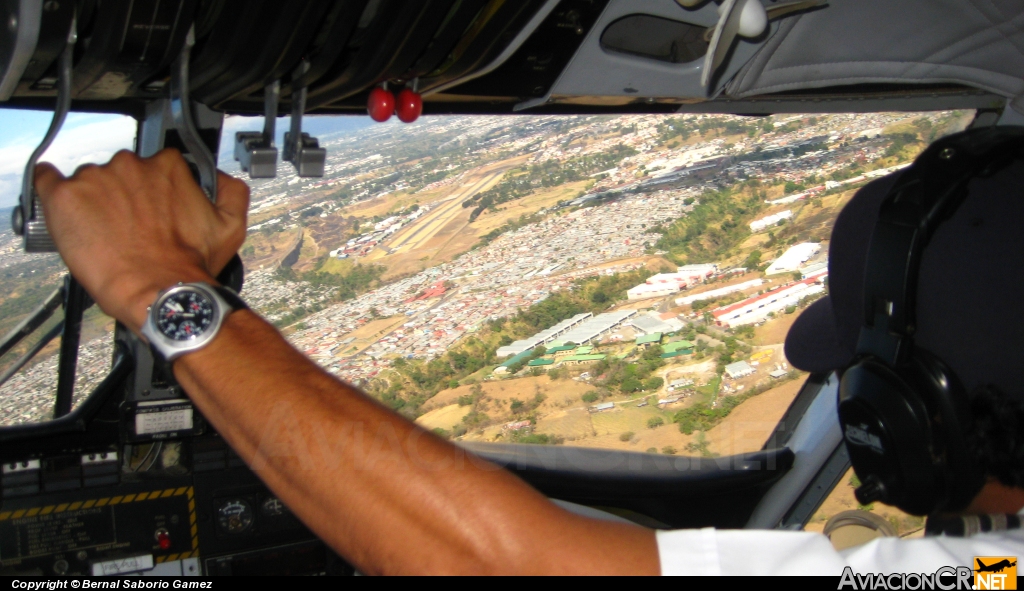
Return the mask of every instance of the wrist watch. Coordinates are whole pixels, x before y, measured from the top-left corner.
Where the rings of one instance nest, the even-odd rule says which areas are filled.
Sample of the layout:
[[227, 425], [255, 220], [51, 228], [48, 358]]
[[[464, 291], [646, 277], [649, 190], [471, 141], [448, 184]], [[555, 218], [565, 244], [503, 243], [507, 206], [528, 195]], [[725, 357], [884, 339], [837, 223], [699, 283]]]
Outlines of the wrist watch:
[[141, 331], [154, 351], [168, 363], [185, 354], [205, 347], [216, 337], [226, 316], [236, 310], [249, 308], [231, 288], [203, 283], [179, 283], [159, 293], [154, 304], [149, 309], [149, 313]]

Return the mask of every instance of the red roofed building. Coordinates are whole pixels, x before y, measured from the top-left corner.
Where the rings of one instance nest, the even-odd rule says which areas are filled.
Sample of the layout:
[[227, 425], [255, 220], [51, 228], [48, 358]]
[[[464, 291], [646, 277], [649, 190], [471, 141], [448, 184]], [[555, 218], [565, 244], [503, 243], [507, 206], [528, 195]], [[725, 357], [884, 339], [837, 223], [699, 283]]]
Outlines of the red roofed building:
[[827, 274], [821, 274], [774, 289], [768, 292], [716, 310], [711, 311], [717, 325], [731, 327], [754, 323], [766, 319], [769, 313], [775, 313], [798, 303], [802, 298], [825, 292], [822, 283]]

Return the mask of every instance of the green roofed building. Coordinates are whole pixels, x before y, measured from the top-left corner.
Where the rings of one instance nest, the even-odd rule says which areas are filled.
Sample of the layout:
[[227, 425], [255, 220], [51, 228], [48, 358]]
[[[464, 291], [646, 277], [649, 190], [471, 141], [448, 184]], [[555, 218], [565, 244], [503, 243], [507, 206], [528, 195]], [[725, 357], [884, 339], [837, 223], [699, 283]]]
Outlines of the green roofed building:
[[659, 332], [653, 333], [637, 337], [635, 343], [637, 346], [641, 346], [645, 348], [654, 345], [660, 344], [663, 334]]
[[529, 361], [528, 366], [532, 367], [543, 366], [548, 366], [553, 364], [556, 362], [552, 359], [544, 358], [537, 358]]
[[576, 347], [572, 344], [566, 344], [564, 345], [553, 346], [545, 350], [547, 354], [554, 354], [566, 352], [571, 351]]
[[532, 355], [532, 349], [522, 352], [502, 362], [493, 372], [500, 374], [507, 372], [509, 367], [521, 362]]
[[680, 340], [663, 344], [662, 348], [665, 353], [669, 353], [682, 350], [686, 350], [684, 354], [689, 354], [693, 352], [694, 347], [694, 343], [684, 340]]
[[587, 355], [593, 352], [594, 347], [590, 345], [584, 345], [576, 348], [575, 353], [577, 355]]

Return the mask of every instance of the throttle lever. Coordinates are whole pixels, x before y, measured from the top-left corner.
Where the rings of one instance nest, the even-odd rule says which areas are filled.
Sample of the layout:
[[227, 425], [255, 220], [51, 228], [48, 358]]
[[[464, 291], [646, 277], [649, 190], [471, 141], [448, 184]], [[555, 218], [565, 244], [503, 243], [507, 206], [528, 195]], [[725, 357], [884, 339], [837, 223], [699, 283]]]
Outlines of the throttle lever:
[[74, 49], [77, 39], [77, 15], [73, 15], [66, 45], [59, 58], [58, 65], [57, 102], [51, 123], [42, 141], [31, 155], [26, 165], [19, 205], [12, 211], [12, 226], [15, 233], [24, 237], [24, 247], [26, 252], [57, 252], [56, 246], [48, 230], [35, 187], [35, 168], [40, 157], [49, 147], [59, 132], [70, 109], [72, 91], [71, 87]]

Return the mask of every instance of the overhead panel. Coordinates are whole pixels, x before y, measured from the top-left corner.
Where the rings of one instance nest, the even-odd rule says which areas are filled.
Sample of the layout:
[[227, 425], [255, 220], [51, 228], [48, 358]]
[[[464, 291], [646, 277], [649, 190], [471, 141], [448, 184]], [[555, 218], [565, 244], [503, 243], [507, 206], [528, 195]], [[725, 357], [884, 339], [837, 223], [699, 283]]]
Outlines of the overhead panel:
[[700, 84], [703, 52], [695, 59], [691, 59], [704, 45], [703, 31], [714, 28], [720, 18], [715, 3], [709, 2], [696, 9], [684, 9], [673, 0], [610, 0], [595, 26], [550, 91], [550, 100], [572, 102], [576, 96], [591, 102], [622, 105], [635, 101], [656, 101], [663, 99], [702, 101], [716, 95], [718, 90], [750, 59], [779, 26], [772, 22], [767, 32], [755, 40], [740, 39], [730, 51], [725, 63], [715, 75], [708, 89]]
[[592, 30], [606, 6], [607, 0], [563, 0], [544, 20], [536, 30], [509, 59], [491, 73], [443, 91], [445, 95], [458, 95], [482, 97], [511, 97], [521, 100], [544, 96], [580, 47], [583, 41]]
[[305, 52], [318, 27], [322, 25], [329, 3], [313, 0], [299, 1], [291, 0], [286, 4], [268, 2], [264, 4], [263, 15], [257, 25], [241, 32], [244, 36], [221, 61], [222, 65], [218, 75], [210, 78], [203, 84], [193, 88], [194, 98], [214, 107], [223, 101], [239, 95], [246, 95], [263, 88], [269, 83], [289, 73]]
[[376, 84], [402, 76], [416, 61], [427, 47], [454, 3], [454, 0], [421, 0], [417, 2], [383, 2], [367, 31], [374, 30], [375, 34], [366, 34], [358, 51], [351, 61], [334, 76], [328, 75], [309, 89], [307, 108], [311, 110], [337, 102], [372, 88]]
[[111, 100], [134, 94], [153, 76], [161, 70], [167, 68], [176, 55], [193, 20], [198, 0], [186, 0], [151, 2], [135, 2], [131, 0], [110, 0], [97, 4], [95, 14], [81, 22], [80, 36], [83, 40], [84, 53], [76, 61], [73, 74], [73, 94], [76, 99]]

